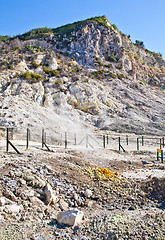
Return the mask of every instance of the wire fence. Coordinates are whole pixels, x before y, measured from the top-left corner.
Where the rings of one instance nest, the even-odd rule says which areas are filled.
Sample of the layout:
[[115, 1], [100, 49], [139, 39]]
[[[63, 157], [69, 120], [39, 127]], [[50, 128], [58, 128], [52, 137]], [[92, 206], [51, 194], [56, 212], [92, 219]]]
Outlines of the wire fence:
[[129, 135], [113, 133], [103, 132], [100, 134], [78, 134], [73, 132], [75, 131], [69, 132], [63, 132], [61, 133], [52, 131], [45, 129], [29, 128], [25, 129], [11, 128], [0, 128], [0, 150], [9, 152], [9, 148], [17, 152], [19, 152], [24, 149], [29, 149], [33, 147], [38, 149], [42, 149], [46, 148], [46, 150], [50, 151], [55, 148], [66, 148], [64, 149], [71, 148], [75, 149], [82, 148], [99, 149], [99, 148], [115, 150], [120, 152], [120, 153], [128, 151], [155, 151], [155, 148], [163, 149], [165, 145], [164, 136], [143, 136]]

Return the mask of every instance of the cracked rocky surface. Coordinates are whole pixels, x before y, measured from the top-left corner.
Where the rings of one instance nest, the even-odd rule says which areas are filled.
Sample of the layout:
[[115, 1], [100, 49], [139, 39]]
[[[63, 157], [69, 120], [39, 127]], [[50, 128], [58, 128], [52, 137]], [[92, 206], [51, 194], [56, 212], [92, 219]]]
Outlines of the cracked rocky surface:
[[[1, 223], [0, 230], [0, 239], [164, 239], [165, 235], [164, 200], [164, 190], [165, 178], [153, 177], [149, 177], [146, 179], [127, 178], [122, 175], [123, 170], [129, 171], [128, 165], [141, 169], [162, 169], [164, 172], [164, 165], [156, 163], [150, 162], [149, 166], [136, 161], [124, 165], [120, 160], [116, 166], [112, 161], [111, 173], [113, 174], [108, 177], [97, 170], [102, 168], [94, 164], [92, 160], [92, 152], [90, 152], [90, 158], [86, 159], [86, 154], [80, 151], [58, 150], [54, 153], [43, 152], [25, 153], [21, 155], [1, 153], [0, 172], [0, 219]], [[74, 226], [60, 225], [57, 220], [58, 213], [71, 209], [80, 210], [85, 214], [80, 224]], [[47, 194], [49, 188], [52, 195]], [[116, 174], [116, 167], [120, 173]], [[95, 152], [93, 159], [97, 156]]]

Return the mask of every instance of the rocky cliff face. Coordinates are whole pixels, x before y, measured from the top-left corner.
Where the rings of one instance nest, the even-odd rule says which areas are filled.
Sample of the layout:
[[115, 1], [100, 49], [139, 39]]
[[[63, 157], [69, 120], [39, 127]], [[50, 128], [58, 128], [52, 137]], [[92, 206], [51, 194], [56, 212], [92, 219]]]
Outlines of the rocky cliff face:
[[101, 129], [128, 132], [158, 134], [163, 135], [165, 132], [165, 62], [159, 54], [153, 53], [138, 45], [133, 44], [129, 38], [122, 33], [104, 17], [94, 18], [68, 25], [55, 29], [47, 29], [43, 28], [34, 30], [12, 39], [7, 39], [0, 42], [0, 126], [17, 126], [21, 127], [38, 125], [39, 126], [50, 128], [55, 124], [55, 131], [70, 129], [76, 125], [77, 131], [84, 128], [81, 126], [95, 127]]

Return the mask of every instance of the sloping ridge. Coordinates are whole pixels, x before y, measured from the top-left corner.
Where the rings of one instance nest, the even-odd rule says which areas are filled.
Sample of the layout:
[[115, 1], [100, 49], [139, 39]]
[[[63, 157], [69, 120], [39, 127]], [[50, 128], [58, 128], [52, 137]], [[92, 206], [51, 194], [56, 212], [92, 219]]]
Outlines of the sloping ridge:
[[165, 101], [165, 96], [164, 92], [165, 84], [165, 63], [160, 54], [150, 52], [140, 45], [132, 43], [129, 37], [123, 34], [104, 17], [97, 17], [53, 29], [45, 28], [34, 29], [20, 36], [10, 39], [2, 39], [0, 43], [0, 66], [1, 70], [0, 79], [0, 90], [1, 106], [0, 125], [5, 126], [15, 126], [23, 128], [27, 126], [47, 127], [49, 129], [54, 123], [56, 126], [54, 131], [58, 132], [71, 129], [76, 122], [77, 129], [84, 131], [85, 127], [106, 130], [111, 130], [125, 132], [146, 133], [163, 135], [165, 132], [165, 121], [164, 117]]

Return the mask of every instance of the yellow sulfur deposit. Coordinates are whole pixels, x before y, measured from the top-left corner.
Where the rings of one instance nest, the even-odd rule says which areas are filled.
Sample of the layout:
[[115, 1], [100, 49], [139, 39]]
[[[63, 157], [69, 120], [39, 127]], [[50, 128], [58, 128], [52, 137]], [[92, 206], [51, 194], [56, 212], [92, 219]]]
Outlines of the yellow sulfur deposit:
[[116, 172], [115, 173], [111, 171], [106, 168], [100, 168], [102, 169], [95, 168], [93, 169], [92, 170], [93, 175], [94, 173], [94, 178], [102, 180], [108, 180], [112, 179], [111, 180], [118, 176], [120, 175], [118, 174], [120, 173]]

